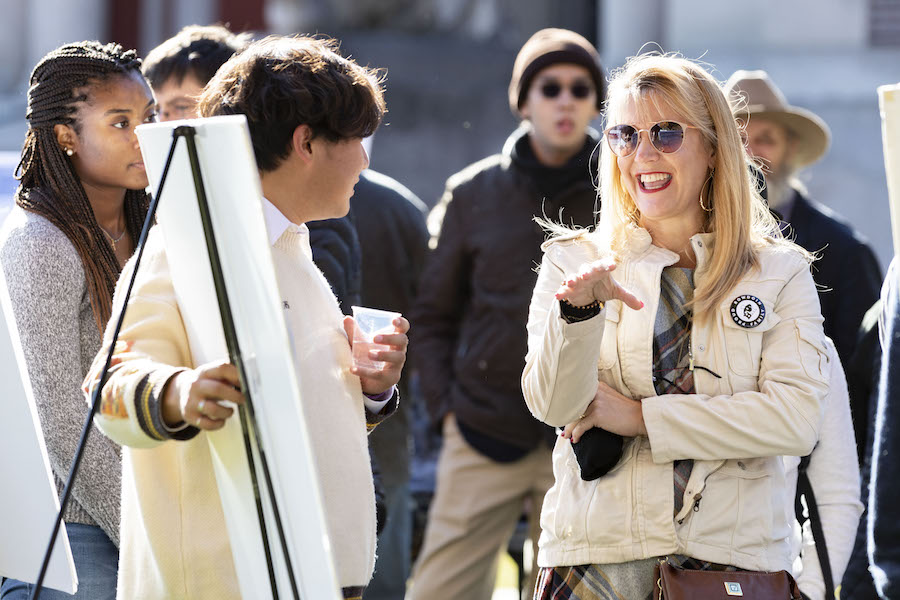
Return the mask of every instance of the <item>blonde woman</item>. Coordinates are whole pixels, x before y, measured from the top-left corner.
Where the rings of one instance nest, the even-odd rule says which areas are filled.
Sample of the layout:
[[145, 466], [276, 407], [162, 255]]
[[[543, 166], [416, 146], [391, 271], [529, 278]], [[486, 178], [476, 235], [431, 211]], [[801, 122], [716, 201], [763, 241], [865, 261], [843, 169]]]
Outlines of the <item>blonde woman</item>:
[[[602, 209], [597, 231], [564, 234], [544, 245], [545, 254], [531, 304], [528, 326], [529, 346], [522, 383], [527, 405], [537, 419], [564, 429], [553, 453], [555, 484], [546, 497], [542, 511], [537, 598], [649, 598], [654, 586], [653, 567], [662, 556], [689, 569], [777, 571], [790, 569], [789, 524], [784, 506], [794, 498], [785, 481], [781, 455], [808, 455], [817, 440], [829, 372], [821, 313], [809, 267], [810, 255], [783, 238], [755, 188], [738, 126], [716, 80], [694, 62], [672, 56], [644, 56], [631, 59], [610, 82], [600, 177]], [[609, 472], [593, 481], [583, 480], [571, 445], [593, 426], [625, 437], [622, 455]]]

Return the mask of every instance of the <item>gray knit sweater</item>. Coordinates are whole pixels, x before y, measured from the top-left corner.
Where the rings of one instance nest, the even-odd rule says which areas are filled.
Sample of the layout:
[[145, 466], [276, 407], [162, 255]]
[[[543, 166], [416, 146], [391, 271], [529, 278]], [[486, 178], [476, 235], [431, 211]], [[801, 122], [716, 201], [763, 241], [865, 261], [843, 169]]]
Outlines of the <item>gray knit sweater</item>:
[[[81, 388], [82, 382], [101, 344], [101, 335], [93, 316], [82, 262], [75, 248], [64, 234], [47, 219], [16, 206], [9, 215], [0, 231], [0, 258], [11, 300], [51, 465], [60, 495], [74, 455], [88, 411]], [[100, 526], [118, 547], [119, 532], [121, 470], [119, 447], [97, 430], [92, 430], [65, 516], [65, 521]]]

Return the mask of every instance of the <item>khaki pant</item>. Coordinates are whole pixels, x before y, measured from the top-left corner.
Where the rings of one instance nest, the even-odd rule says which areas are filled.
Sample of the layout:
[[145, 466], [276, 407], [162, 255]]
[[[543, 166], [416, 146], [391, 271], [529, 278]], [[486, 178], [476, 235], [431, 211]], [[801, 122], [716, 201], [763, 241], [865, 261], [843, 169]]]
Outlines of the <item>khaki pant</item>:
[[527, 502], [530, 498], [530, 536], [533, 546], [531, 574], [527, 581], [526, 597], [530, 599], [537, 571], [536, 562], [540, 512], [544, 496], [553, 483], [551, 450], [543, 444], [518, 461], [502, 463], [491, 460], [469, 446], [460, 434], [455, 418], [448, 416], [443, 423], [443, 444], [438, 463], [436, 493], [430, 508], [421, 555], [413, 572], [413, 585], [407, 597], [413, 600], [490, 600], [496, 579], [498, 554], [506, 547]]

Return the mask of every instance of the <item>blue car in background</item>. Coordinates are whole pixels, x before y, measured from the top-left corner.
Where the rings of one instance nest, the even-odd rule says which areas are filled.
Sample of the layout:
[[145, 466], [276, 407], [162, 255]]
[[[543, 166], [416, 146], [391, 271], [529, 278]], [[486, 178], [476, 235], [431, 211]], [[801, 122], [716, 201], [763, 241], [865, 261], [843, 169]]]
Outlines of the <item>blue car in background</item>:
[[16, 152], [5, 151], [0, 153], [0, 224], [5, 218], [14, 205], [14, 197], [15, 191], [18, 185], [18, 181], [14, 177], [14, 172], [20, 159], [20, 154]]

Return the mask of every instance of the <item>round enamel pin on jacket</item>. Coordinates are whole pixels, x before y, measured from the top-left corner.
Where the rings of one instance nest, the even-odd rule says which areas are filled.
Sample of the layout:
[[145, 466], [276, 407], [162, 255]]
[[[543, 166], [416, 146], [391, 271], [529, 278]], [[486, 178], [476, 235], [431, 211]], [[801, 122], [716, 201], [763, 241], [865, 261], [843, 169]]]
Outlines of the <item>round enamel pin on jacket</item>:
[[732, 302], [730, 310], [731, 316], [734, 322], [740, 326], [746, 328], [754, 328], [761, 324], [765, 317], [766, 312], [763, 302], [757, 297], [750, 295], [740, 295]]

